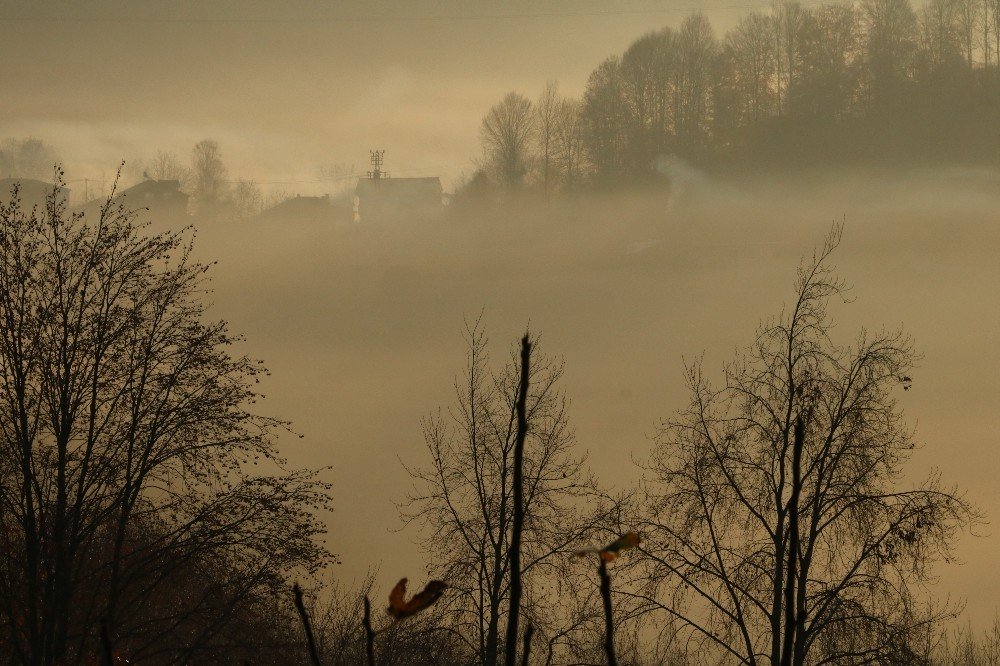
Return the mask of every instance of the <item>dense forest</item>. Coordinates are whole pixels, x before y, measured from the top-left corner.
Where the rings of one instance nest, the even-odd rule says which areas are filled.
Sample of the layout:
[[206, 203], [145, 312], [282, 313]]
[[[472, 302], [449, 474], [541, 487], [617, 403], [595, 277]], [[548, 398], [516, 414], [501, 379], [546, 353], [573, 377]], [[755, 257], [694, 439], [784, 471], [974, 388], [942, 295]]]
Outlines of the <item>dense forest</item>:
[[508, 93], [483, 120], [484, 171], [506, 189], [529, 182], [547, 190], [557, 187], [571, 189], [587, 182], [603, 187], [640, 185], [662, 174], [666, 156], [676, 156], [703, 168], [732, 172], [866, 164], [884, 165], [997, 162], [1000, 146], [996, 120], [1000, 111], [1000, 5], [992, 0], [932, 0], [915, 10], [908, 0], [863, 0], [857, 3], [803, 4], [791, 2], [777, 4], [769, 13], [751, 12], [719, 38], [704, 14], [691, 14], [677, 27], [666, 27], [637, 39], [623, 54], [609, 57], [592, 71], [581, 99], [562, 98], [552, 82], [534, 103], [519, 93]]

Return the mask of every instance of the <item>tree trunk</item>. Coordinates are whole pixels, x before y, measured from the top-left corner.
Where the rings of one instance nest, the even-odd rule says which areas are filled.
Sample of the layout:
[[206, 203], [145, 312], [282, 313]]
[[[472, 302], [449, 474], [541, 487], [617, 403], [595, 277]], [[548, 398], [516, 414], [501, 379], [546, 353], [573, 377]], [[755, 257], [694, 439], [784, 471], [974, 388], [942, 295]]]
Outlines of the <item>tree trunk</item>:
[[517, 418], [517, 430], [514, 451], [513, 488], [514, 503], [511, 539], [509, 547], [510, 581], [509, 610], [505, 646], [505, 666], [514, 666], [516, 662], [519, 612], [521, 593], [521, 576], [520, 557], [521, 535], [523, 524], [523, 453], [527, 431], [526, 405], [529, 382], [531, 344], [526, 333], [521, 342], [521, 363], [520, 386], [516, 404]]
[[799, 529], [798, 525], [799, 511], [799, 501], [801, 489], [801, 457], [804, 441], [804, 425], [801, 415], [797, 415], [795, 424], [793, 446], [792, 475], [792, 488], [788, 510], [789, 523], [788, 528], [788, 542], [785, 593], [785, 622], [781, 665], [790, 666], [795, 662], [794, 653], [797, 622], [795, 589], [797, 578], [797, 568], [799, 556]]

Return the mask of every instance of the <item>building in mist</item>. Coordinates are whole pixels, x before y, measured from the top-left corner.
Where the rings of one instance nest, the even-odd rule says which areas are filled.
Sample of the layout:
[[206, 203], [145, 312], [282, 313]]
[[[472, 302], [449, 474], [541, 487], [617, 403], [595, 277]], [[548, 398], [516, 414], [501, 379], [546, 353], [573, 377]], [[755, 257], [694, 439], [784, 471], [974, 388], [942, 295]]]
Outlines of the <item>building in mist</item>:
[[[149, 178], [117, 193], [114, 200], [132, 210], [146, 210], [149, 214], [143, 216], [155, 219], [180, 219], [187, 216], [189, 196], [181, 190], [180, 181], [167, 179], [157, 180]], [[98, 215], [107, 200], [107, 196], [99, 196], [76, 207], [77, 211], [82, 212], [89, 217]]]
[[385, 150], [371, 150], [370, 155], [372, 168], [367, 173], [367, 177], [358, 180], [353, 199], [353, 217], [355, 222], [367, 222], [419, 218], [430, 218], [439, 215], [443, 208], [443, 190], [439, 177], [390, 178], [388, 173], [383, 170]]
[[392, 178], [382, 177], [360, 179], [355, 190], [354, 205], [354, 220], [362, 222], [410, 218], [427, 218], [439, 215], [443, 209], [443, 189], [439, 177]]
[[259, 218], [264, 221], [311, 221], [328, 223], [343, 222], [348, 221], [350, 212], [346, 201], [332, 198], [328, 195], [318, 196], [301, 196], [297, 195], [285, 199], [266, 209], [260, 213]]
[[180, 190], [181, 184], [179, 180], [163, 180], [147, 179], [123, 191], [120, 195], [128, 206], [134, 208], [144, 207], [163, 215], [172, 217], [187, 214], [189, 195]]

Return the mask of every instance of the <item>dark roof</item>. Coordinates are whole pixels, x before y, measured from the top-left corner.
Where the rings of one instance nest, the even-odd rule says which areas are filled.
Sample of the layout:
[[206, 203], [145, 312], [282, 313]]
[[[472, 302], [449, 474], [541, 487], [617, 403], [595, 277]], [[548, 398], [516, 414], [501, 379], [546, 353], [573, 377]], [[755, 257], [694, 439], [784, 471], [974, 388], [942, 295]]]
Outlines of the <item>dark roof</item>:
[[[180, 190], [180, 182], [176, 180], [159, 180], [147, 179], [123, 190], [117, 191], [114, 201], [122, 204], [127, 208], [133, 210], [147, 209], [152, 216], [176, 217], [186, 215], [189, 196]], [[74, 207], [77, 212], [81, 212], [88, 216], [97, 216], [107, 201], [107, 196], [99, 196]]]
[[259, 216], [262, 219], [339, 219], [345, 216], [348, 210], [342, 203], [338, 203], [327, 195], [321, 196], [297, 196], [286, 199], [261, 212]]
[[133, 192], [160, 191], [179, 191], [181, 185], [179, 180], [171, 179], [157, 180], [151, 179], [147, 179], [122, 191], [122, 194]]
[[118, 196], [123, 198], [132, 205], [147, 205], [148, 200], [158, 200], [163, 201], [170, 200], [183, 201], [185, 205], [189, 196], [180, 190], [180, 180], [159, 180], [147, 179], [120, 192]]

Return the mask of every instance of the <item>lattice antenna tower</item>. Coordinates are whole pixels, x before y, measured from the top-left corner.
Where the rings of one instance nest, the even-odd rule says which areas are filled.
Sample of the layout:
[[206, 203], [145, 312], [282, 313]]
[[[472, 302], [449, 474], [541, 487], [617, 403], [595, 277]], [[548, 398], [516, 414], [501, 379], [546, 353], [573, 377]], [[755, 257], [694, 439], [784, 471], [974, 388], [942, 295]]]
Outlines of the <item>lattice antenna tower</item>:
[[372, 168], [367, 174], [368, 178], [374, 180], [380, 180], [388, 177], [388, 173], [383, 171], [382, 168], [385, 150], [370, 150], [370, 159]]

